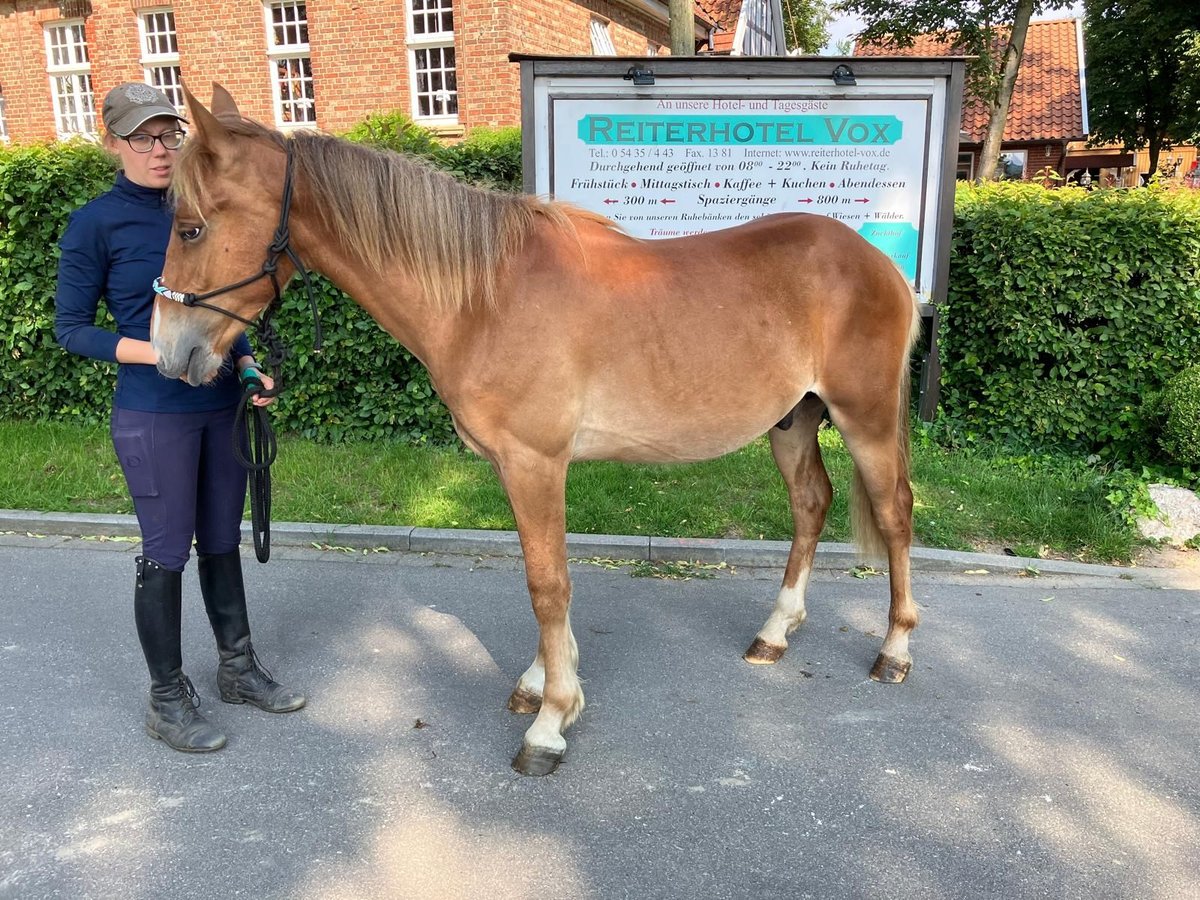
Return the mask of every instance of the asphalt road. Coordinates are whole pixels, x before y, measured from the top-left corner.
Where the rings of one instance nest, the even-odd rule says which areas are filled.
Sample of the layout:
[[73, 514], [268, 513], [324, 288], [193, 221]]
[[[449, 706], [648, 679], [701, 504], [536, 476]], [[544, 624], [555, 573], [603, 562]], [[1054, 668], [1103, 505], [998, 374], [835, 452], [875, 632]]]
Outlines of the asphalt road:
[[595, 898], [1200, 898], [1200, 594], [1111, 576], [917, 573], [914, 586], [924, 621], [913, 637], [914, 671], [905, 685], [883, 687], [866, 679], [886, 625], [887, 579], [819, 571], [809, 593], [809, 619], [780, 665], [754, 668], [739, 658], [772, 606], [779, 569], [745, 568], [687, 581], [631, 577], [631, 570], [577, 563], [573, 615], [588, 703], [583, 719], [568, 731], [567, 759], [552, 777], [523, 779], [508, 767], [529, 719], [504, 710], [510, 689], [533, 655], [536, 633], [518, 560], [282, 547], [267, 566], [246, 560], [256, 647], [277, 678], [308, 693], [308, 708], [284, 717], [215, 701], [215, 655], [192, 568], [185, 578], [185, 661], [209, 714], [230, 736], [225, 751], [197, 756], [175, 753], [140, 731], [147, 682], [131, 620], [132, 544], [9, 534], [0, 543], [0, 898]]

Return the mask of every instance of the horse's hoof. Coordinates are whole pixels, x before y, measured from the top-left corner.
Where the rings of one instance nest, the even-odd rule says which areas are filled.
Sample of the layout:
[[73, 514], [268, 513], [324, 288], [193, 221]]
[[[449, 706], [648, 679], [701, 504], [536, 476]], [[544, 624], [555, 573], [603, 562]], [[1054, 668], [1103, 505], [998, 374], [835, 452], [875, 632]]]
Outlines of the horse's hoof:
[[532, 747], [524, 744], [512, 763], [512, 768], [522, 775], [533, 776], [543, 776], [553, 773], [564, 756], [564, 752], [543, 748]]
[[875, 662], [870, 673], [870, 678], [875, 681], [883, 683], [902, 683], [910, 672], [912, 665], [911, 659], [902, 660], [880, 653]]
[[509, 697], [507, 707], [511, 712], [521, 714], [529, 714], [536, 713], [541, 709], [542, 697], [517, 686]]
[[764, 665], [773, 664], [783, 657], [787, 646], [777, 646], [768, 644], [757, 636], [742, 658], [749, 663], [757, 665]]

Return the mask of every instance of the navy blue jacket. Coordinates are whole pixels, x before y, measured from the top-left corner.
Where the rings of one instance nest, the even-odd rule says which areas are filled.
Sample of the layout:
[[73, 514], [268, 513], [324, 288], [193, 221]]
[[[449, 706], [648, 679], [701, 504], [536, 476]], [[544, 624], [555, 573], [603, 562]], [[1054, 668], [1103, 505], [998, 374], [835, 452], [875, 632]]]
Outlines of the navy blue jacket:
[[[148, 340], [154, 295], [151, 282], [162, 273], [173, 214], [165, 191], [136, 185], [120, 172], [112, 189], [73, 213], [60, 240], [55, 327], [57, 342], [71, 353], [114, 362], [120, 337]], [[241, 393], [234, 360], [252, 353], [244, 334], [235, 341], [227, 365], [213, 382], [197, 388], [160, 375], [153, 365], [119, 364], [114, 404], [122, 408], [151, 412], [194, 412], [220, 409], [238, 403]], [[117, 324], [116, 334], [94, 324], [101, 297]]]

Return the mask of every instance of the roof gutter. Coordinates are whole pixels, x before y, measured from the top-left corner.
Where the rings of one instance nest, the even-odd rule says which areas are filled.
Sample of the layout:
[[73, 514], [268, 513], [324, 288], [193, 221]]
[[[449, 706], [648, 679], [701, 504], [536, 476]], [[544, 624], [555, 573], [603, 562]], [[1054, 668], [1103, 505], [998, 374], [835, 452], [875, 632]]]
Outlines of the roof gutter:
[[[616, 3], [641, 13], [662, 24], [670, 26], [669, 5], [661, 0], [612, 0]], [[704, 16], [696, 14], [694, 25], [694, 36], [697, 41], [708, 41], [715, 24], [708, 21]]]
[[1082, 130], [1085, 135], [1090, 135], [1086, 81], [1086, 70], [1082, 20], [1076, 19], [1077, 56], [1079, 64], [1080, 92], [1082, 123]]

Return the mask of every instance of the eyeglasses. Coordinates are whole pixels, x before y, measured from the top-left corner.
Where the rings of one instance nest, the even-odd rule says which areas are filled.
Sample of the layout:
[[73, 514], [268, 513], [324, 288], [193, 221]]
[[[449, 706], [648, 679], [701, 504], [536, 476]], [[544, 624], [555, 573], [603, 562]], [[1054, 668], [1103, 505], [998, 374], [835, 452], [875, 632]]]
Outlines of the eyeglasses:
[[182, 145], [186, 136], [186, 132], [177, 129], [164, 132], [159, 135], [137, 132], [123, 138], [136, 153], [150, 153], [153, 149], [157, 140], [166, 150], [178, 150]]

